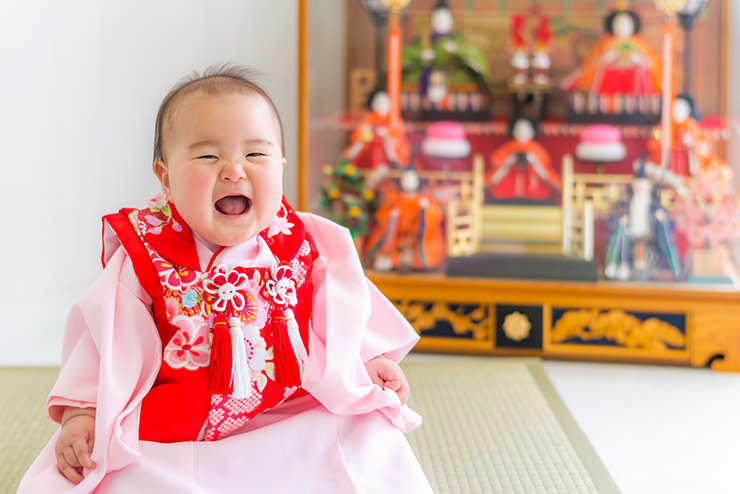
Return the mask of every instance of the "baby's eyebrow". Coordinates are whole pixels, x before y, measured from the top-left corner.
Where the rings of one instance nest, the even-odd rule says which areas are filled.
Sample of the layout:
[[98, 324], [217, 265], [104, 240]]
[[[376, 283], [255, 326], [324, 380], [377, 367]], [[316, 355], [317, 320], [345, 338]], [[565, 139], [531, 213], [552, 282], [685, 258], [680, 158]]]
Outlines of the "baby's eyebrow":
[[215, 145], [214, 141], [206, 140], [202, 140], [204, 141], [199, 141], [194, 143], [187, 146], [187, 149], [192, 149], [204, 146]]
[[[242, 142], [247, 145], [257, 145], [276, 146], [272, 141], [268, 139], [258, 138], [252, 139], [246, 139]], [[199, 147], [206, 146], [216, 145], [218, 143], [216, 141], [208, 140], [204, 140], [193, 143], [187, 146], [187, 149], [191, 150]]]

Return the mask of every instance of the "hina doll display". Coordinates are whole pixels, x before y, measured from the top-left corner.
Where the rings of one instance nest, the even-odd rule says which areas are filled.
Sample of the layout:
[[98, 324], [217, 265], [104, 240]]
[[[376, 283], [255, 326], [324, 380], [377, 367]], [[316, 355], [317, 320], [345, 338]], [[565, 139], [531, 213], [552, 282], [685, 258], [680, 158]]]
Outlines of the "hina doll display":
[[349, 162], [360, 168], [401, 168], [409, 166], [410, 148], [403, 121], [399, 120], [397, 126], [391, 126], [390, 119], [391, 102], [388, 95], [385, 91], [379, 90], [372, 93], [369, 98], [369, 111], [362, 119], [352, 133], [350, 139], [351, 143], [342, 154], [342, 160]]
[[704, 136], [699, 122], [700, 118], [692, 98], [688, 94], [682, 93], [677, 96], [672, 105], [672, 116], [674, 124], [674, 135], [672, 148], [668, 154], [668, 162], [663, 168], [662, 163], [662, 144], [660, 139], [655, 136], [648, 141], [648, 149], [650, 153], [647, 160], [651, 176], [656, 174], [656, 168], [660, 168], [672, 182], [678, 179], [673, 176], [684, 177], [693, 175], [700, 163], [710, 154], [710, 144]]
[[517, 116], [509, 124], [510, 139], [492, 154], [489, 168], [484, 179], [488, 202], [507, 202], [530, 203], [553, 202], [555, 197], [559, 195], [562, 189], [562, 180], [558, 173], [552, 168], [550, 156], [541, 144], [536, 142], [538, 123], [529, 117]]
[[376, 214], [376, 225], [365, 242], [364, 257], [365, 265], [377, 270], [387, 271], [393, 269], [402, 271], [432, 269], [441, 265], [445, 258], [446, 253], [443, 229], [444, 214], [432, 195], [420, 190], [420, 181], [418, 173], [412, 169], [402, 171], [400, 179], [400, 190], [392, 189], [386, 192], [382, 204]]
[[526, 40], [523, 33], [524, 17], [520, 15], [516, 15], [511, 17], [511, 26], [509, 39], [511, 55], [510, 63], [513, 70], [513, 74], [508, 84], [513, 88], [517, 88], [527, 83], [528, 79], [528, 71], [531, 65], [528, 54]]
[[532, 65], [533, 73], [532, 82], [538, 86], [549, 86], [551, 81], [548, 72], [552, 64], [550, 56], [550, 46], [552, 35], [549, 25], [549, 19], [543, 15], [539, 20], [535, 33], [535, 44], [532, 56]]
[[574, 121], [598, 121], [604, 123], [633, 123], [656, 122], [660, 120], [661, 83], [662, 63], [639, 33], [641, 25], [640, 17], [632, 10], [618, 9], [605, 18], [606, 34], [584, 59], [580, 67], [562, 82], [561, 87], [572, 95], [569, 119]]
[[431, 14], [432, 32], [430, 38], [420, 37], [402, 51], [403, 87], [401, 105], [404, 118], [419, 119], [446, 119], [487, 120], [489, 116], [489, 91], [488, 86], [489, 68], [485, 53], [476, 46], [468, 42], [463, 34], [453, 32], [454, 19], [446, 0], [438, 0]]
[[606, 256], [604, 275], [607, 279], [624, 281], [629, 280], [645, 281], [657, 278], [653, 273], [664, 271], [670, 272], [674, 279], [680, 279], [683, 274], [683, 265], [676, 244], [673, 231], [673, 225], [666, 210], [659, 203], [659, 190], [647, 175], [640, 161], [632, 182], [629, 202], [620, 215], [610, 241]]

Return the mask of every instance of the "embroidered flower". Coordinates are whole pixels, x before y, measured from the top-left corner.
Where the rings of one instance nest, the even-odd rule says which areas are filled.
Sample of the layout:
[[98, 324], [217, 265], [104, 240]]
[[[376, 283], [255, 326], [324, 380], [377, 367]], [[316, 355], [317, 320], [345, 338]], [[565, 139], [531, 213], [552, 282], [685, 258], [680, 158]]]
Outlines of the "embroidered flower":
[[177, 300], [170, 298], [165, 298], [165, 308], [167, 317], [170, 322], [180, 313], [180, 306]]
[[268, 236], [269, 237], [275, 236], [279, 233], [286, 235], [290, 235], [291, 233], [290, 228], [294, 226], [293, 224], [288, 221], [286, 217], [275, 216], [269, 225]]
[[199, 300], [199, 296], [196, 290], [190, 289], [183, 297], [182, 302], [183, 306], [188, 308], [193, 307], [197, 304]]
[[292, 271], [289, 265], [273, 263], [271, 270], [271, 279], [267, 280], [264, 287], [265, 298], [271, 299], [277, 305], [286, 305], [294, 306], [297, 302], [297, 297], [295, 288], [295, 284], [292, 278]]
[[188, 317], [180, 314], [172, 320], [172, 324], [178, 327], [178, 331], [165, 348], [164, 359], [171, 368], [184, 368], [190, 370], [196, 370], [201, 367], [209, 366], [210, 351], [208, 340], [208, 325], [201, 316]]
[[245, 304], [244, 308], [239, 314], [245, 324], [251, 324], [259, 328], [264, 327], [267, 322], [268, 316], [269, 304], [267, 300], [260, 295], [261, 286], [257, 278], [248, 279], [245, 287], [243, 293], [245, 300]]
[[183, 289], [194, 284], [198, 281], [198, 273], [190, 268], [180, 266], [176, 266], [158, 257], [154, 257], [153, 262], [154, 266], [161, 278], [170, 289], [177, 290]]
[[246, 305], [246, 300], [243, 294], [239, 292], [247, 287], [248, 280], [246, 275], [235, 270], [229, 270], [226, 265], [222, 264], [212, 269], [208, 275], [208, 279], [204, 280], [203, 285], [204, 290], [209, 294], [208, 301], [213, 309], [220, 312], [225, 312], [229, 304], [234, 311], [242, 311]]
[[164, 207], [167, 203], [167, 199], [164, 190], [160, 190], [156, 195], [149, 200], [147, 206], [151, 209], [160, 209]]
[[261, 337], [259, 329], [253, 325], [247, 324], [243, 329], [247, 357], [249, 366], [253, 371], [253, 380], [256, 380], [257, 374], [262, 372], [265, 368], [268, 354], [266, 348], [266, 344], [264, 338]]

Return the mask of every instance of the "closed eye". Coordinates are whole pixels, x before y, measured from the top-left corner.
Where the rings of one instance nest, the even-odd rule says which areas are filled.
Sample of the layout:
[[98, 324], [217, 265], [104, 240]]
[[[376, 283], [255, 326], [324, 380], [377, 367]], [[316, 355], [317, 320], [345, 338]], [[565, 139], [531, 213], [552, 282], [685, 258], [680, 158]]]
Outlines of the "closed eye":
[[258, 152], [255, 152], [247, 154], [247, 157], [251, 157], [266, 156], [262, 153]]
[[213, 155], [202, 155], [204, 156], [200, 156], [196, 159], [217, 159], [217, 157]]

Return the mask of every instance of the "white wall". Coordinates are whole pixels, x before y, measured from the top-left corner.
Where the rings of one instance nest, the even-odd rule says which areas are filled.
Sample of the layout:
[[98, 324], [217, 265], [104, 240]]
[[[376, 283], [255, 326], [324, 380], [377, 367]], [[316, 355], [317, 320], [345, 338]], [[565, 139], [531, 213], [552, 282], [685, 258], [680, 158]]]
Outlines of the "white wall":
[[61, 336], [68, 307], [100, 273], [101, 216], [120, 208], [141, 206], [159, 187], [151, 171], [154, 118], [162, 97], [178, 79], [193, 70], [201, 70], [214, 62], [227, 61], [253, 66], [266, 75], [261, 80], [275, 100], [284, 122], [288, 163], [285, 183], [288, 200], [295, 200], [297, 132], [297, 0], [26, 0], [19, 2], [0, 0], [0, 260], [0, 365], [53, 364], [59, 362]]

